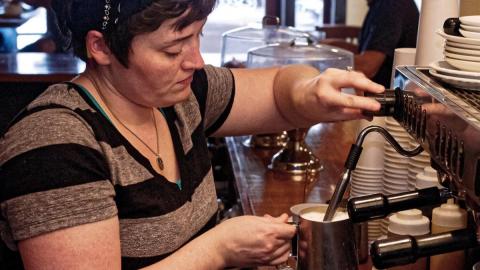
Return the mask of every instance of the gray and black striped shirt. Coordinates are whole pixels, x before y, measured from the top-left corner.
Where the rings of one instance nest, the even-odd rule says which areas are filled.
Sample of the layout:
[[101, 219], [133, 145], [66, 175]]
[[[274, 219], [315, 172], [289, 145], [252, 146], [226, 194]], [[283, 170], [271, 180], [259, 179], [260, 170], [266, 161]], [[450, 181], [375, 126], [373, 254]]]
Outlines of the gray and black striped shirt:
[[140, 154], [115, 128], [99, 110], [94, 100], [80, 87], [71, 83], [53, 85], [31, 103], [0, 141], [0, 204], [1, 208], [0, 233], [3, 242], [12, 250], [16, 251], [16, 242], [63, 228], [99, 221], [118, 215], [120, 222], [122, 269], [131, 269], [146, 266], [169, 255], [198, 234], [213, 226], [212, 221], [217, 208], [215, 190], [205, 137], [220, 127], [227, 117], [233, 103], [234, 91], [233, 77], [228, 69], [208, 66], [195, 73], [189, 100], [163, 110], [169, 126], [180, 170], [182, 188], [168, 181], [154, 170], [147, 159]]

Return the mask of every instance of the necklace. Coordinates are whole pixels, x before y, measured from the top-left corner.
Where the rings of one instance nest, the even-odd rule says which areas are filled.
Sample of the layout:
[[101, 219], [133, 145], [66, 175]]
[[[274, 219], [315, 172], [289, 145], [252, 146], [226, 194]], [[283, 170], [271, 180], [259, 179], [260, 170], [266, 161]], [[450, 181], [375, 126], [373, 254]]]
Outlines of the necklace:
[[152, 153], [156, 156], [156, 161], [158, 166], [162, 171], [164, 168], [164, 164], [162, 159], [159, 154], [159, 139], [158, 132], [157, 123], [155, 115], [154, 108], [151, 109], [152, 119], [153, 119], [156, 135], [156, 142], [157, 150], [156, 152], [144, 141], [136, 134], [121, 121], [120, 120], [108, 106], [105, 99], [100, 91], [96, 81], [88, 77], [87, 77], [93, 84], [97, 91], [102, 101], [109, 110], [111, 114], [116, 121], [139, 141]]

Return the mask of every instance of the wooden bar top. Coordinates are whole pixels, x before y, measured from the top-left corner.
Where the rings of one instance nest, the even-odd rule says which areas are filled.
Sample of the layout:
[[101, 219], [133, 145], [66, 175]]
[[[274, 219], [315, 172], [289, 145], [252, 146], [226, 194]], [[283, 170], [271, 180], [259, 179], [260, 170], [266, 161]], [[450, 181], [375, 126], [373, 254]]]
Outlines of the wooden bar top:
[[69, 54], [30, 53], [12, 53], [8, 54], [0, 54], [0, 82], [20, 82], [24, 83], [33, 82], [58, 82], [68, 80], [80, 73], [85, 69], [85, 63], [81, 60]]
[[0, 7], [0, 27], [18, 27], [39, 14], [40, 8], [35, 9], [22, 12], [19, 16], [8, 16], [8, 15], [4, 13], [4, 7]]
[[[306, 139], [306, 143], [323, 164], [324, 169], [313, 177], [309, 177], [304, 182], [305, 176], [301, 175], [296, 179], [289, 175], [282, 175], [268, 170], [267, 166], [272, 156], [279, 150], [256, 149], [244, 146], [243, 142], [249, 137], [230, 137], [226, 139], [234, 173], [237, 188], [244, 214], [261, 216], [265, 214], [277, 216], [283, 213], [291, 214], [288, 209], [293, 205], [304, 202], [313, 202], [324, 203], [329, 200], [343, 171], [343, 166], [351, 145], [355, 141], [357, 121], [335, 123], [319, 124], [310, 128]], [[371, 265], [367, 263], [359, 266], [360, 270], [371, 269]], [[275, 269], [274, 267], [262, 267], [258, 269], [266, 270]]]
[[344, 163], [351, 145], [354, 141], [356, 122], [340, 122], [342, 123], [319, 124], [310, 128], [306, 140], [307, 144], [325, 167], [315, 177], [308, 177], [308, 181], [304, 181], [305, 175], [294, 176], [279, 174], [268, 170], [267, 166], [271, 158], [278, 150], [262, 149], [256, 149], [244, 146], [242, 142], [249, 137], [227, 137], [227, 143], [235, 177], [237, 187], [243, 209], [245, 214], [258, 215], [268, 214], [273, 215], [279, 215], [283, 213], [289, 213], [289, 208], [293, 205], [304, 202], [316, 202], [325, 203], [332, 195], [336, 184], [342, 172]]

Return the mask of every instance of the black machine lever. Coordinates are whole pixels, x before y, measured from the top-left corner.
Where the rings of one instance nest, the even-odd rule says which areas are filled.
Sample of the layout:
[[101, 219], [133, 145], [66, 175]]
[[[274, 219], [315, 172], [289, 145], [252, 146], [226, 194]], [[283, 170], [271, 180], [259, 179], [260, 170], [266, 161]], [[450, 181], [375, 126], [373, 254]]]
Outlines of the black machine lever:
[[373, 219], [386, 217], [389, 213], [425, 206], [439, 204], [446, 202], [448, 198], [452, 197], [451, 193], [446, 189], [438, 189], [436, 186], [431, 188], [423, 189], [391, 195], [375, 194], [353, 198], [348, 201], [347, 206], [347, 211], [352, 222], [361, 222]]
[[375, 267], [379, 269], [384, 269], [395, 266], [413, 263], [419, 258], [449, 252], [471, 248], [478, 245], [475, 227], [465, 229], [425, 236], [408, 236], [396, 237], [382, 240], [378, 240], [372, 243], [370, 251], [372, 261]]
[[363, 111], [362, 113], [367, 116], [392, 116], [397, 119], [401, 119], [402, 115], [401, 116], [403, 105], [403, 99], [400, 97], [404, 94], [400, 88], [394, 89], [387, 89], [382, 93], [378, 94], [374, 94], [369, 92], [365, 92], [364, 95], [375, 100], [381, 104], [381, 107], [379, 111]]

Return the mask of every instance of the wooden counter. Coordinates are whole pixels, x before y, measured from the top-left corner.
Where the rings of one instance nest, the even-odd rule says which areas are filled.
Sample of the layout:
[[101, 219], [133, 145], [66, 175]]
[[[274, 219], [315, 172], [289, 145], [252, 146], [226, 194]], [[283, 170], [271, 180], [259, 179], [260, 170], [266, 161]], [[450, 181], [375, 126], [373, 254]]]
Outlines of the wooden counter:
[[38, 82], [53, 83], [69, 80], [84, 70], [86, 65], [83, 61], [69, 54], [29, 53], [12, 53], [8, 54], [0, 54], [0, 83], [10, 82], [17, 83], [40, 83]]
[[[279, 150], [264, 150], [245, 147], [242, 142], [249, 137], [230, 137], [226, 139], [231, 160], [236, 184], [244, 214], [261, 216], [265, 214], [277, 216], [283, 213], [289, 213], [289, 208], [293, 205], [304, 202], [314, 202], [325, 203], [331, 196], [342, 172], [344, 163], [351, 145], [355, 141], [356, 121], [345, 122], [316, 125], [310, 129], [306, 139], [307, 144], [324, 165], [324, 170], [314, 177], [309, 177], [309, 182], [303, 181], [305, 176], [299, 176], [296, 182], [290, 175], [281, 175], [268, 170], [266, 166], [274, 153]], [[372, 269], [368, 264], [360, 265], [360, 269]], [[260, 269], [276, 269], [273, 267], [263, 267]]]
[[[309, 177], [309, 182], [303, 181], [305, 175], [299, 175], [297, 181], [291, 176], [274, 173], [266, 168], [272, 156], [279, 150], [266, 150], [246, 147], [241, 143], [248, 137], [233, 137], [227, 138], [227, 143], [233, 168], [236, 183], [242, 206], [245, 214], [258, 215], [268, 214], [273, 215], [279, 215], [283, 213], [289, 213], [290, 206], [304, 202], [318, 202], [325, 203], [331, 196], [342, 171], [344, 162], [350, 147], [354, 140], [355, 122], [344, 122], [332, 124], [319, 124], [310, 129], [306, 140], [307, 144], [324, 165], [324, 169], [314, 177]], [[307, 193], [303, 194], [306, 186]]]
[[9, 16], [4, 14], [4, 7], [0, 7], [0, 27], [18, 27], [25, 23], [34, 17], [39, 15], [40, 11], [41, 8], [37, 8], [32, 10], [21, 12], [23, 13], [18, 16]]
[[47, 88], [51, 84], [70, 80], [85, 69], [85, 63], [79, 59], [67, 54], [28, 53], [12, 53], [8, 54], [0, 54], [0, 133], [6, 128], [8, 124], [19, 111]]

